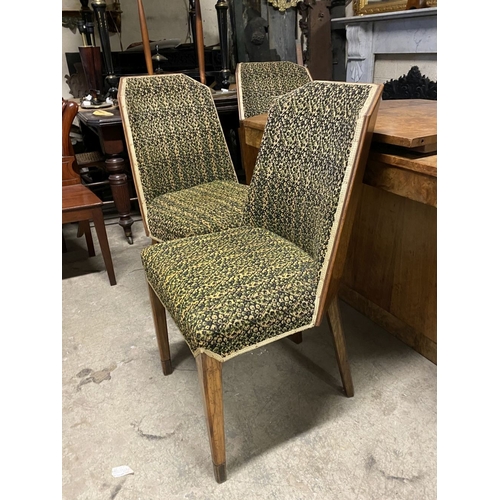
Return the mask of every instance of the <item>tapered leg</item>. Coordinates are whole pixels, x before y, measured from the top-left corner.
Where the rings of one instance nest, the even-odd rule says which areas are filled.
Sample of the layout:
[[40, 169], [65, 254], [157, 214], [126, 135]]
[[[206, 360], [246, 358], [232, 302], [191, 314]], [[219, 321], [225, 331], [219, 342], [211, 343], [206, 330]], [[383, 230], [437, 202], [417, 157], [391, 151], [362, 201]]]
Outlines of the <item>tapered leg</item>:
[[91, 257], [95, 256], [95, 252], [91, 230], [89, 220], [79, 221], [79, 226], [78, 233], [82, 232], [85, 236], [88, 252], [89, 257]]
[[172, 366], [170, 356], [167, 325], [165, 308], [157, 296], [155, 292], [148, 283], [148, 287], [156, 334], [160, 356], [163, 374], [168, 375], [172, 373]]
[[201, 354], [196, 357], [198, 372], [204, 403], [207, 427], [208, 431], [215, 478], [218, 483], [223, 483], [226, 479], [226, 463], [223, 408], [222, 377], [222, 363], [205, 354]]
[[302, 332], [297, 332], [297, 333], [290, 335], [288, 338], [296, 344], [299, 344], [303, 342]]
[[102, 210], [101, 208], [92, 210], [92, 217], [94, 222], [94, 226], [97, 234], [102, 254], [110, 283], [112, 286], [116, 285], [116, 281], [112, 259], [107, 236], [104, 221]]
[[346, 395], [351, 398], [354, 394], [354, 389], [347, 354], [344, 334], [342, 327], [337, 297], [334, 297], [329, 307], [327, 314], [328, 322], [333, 335], [336, 355], [341, 377]]

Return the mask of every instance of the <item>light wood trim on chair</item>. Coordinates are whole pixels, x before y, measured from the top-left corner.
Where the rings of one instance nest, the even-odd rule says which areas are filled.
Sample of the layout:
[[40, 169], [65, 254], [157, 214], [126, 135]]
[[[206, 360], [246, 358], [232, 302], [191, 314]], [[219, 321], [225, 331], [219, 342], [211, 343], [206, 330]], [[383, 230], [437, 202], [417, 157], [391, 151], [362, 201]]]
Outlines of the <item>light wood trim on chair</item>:
[[218, 483], [222, 483], [227, 479], [226, 470], [225, 436], [224, 431], [223, 397], [222, 384], [222, 363], [219, 361], [202, 353], [196, 357], [199, 378], [204, 404], [207, 428], [209, 437], [212, 458], [215, 478]]
[[347, 397], [351, 397], [354, 395], [354, 391], [349, 362], [348, 361], [346, 345], [344, 334], [342, 326], [340, 312], [337, 297], [335, 297], [330, 304], [327, 314], [328, 323], [333, 334], [335, 351], [343, 386]]
[[173, 372], [171, 361], [169, 345], [167, 324], [165, 308], [148, 282], [148, 288], [155, 329], [160, 356], [163, 374], [168, 375]]
[[354, 219], [361, 194], [363, 177], [370, 148], [383, 87], [381, 84], [371, 106], [367, 112], [368, 118], [366, 118], [362, 128], [361, 135], [364, 139], [357, 153], [353, 166], [355, 174], [350, 184], [339, 220], [338, 232], [326, 274], [324, 286], [321, 294], [317, 317], [316, 326], [320, 325], [326, 311], [333, 299], [337, 297], [345, 262]]

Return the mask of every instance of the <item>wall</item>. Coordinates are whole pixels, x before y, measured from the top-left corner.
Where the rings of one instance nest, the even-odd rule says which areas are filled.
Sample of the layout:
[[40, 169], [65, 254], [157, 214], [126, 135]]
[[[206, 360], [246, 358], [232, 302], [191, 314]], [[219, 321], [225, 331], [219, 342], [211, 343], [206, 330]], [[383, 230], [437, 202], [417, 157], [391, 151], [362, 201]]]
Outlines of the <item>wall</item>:
[[[179, 39], [181, 43], [190, 42], [190, 34], [188, 12], [189, 0], [143, 0], [144, 11], [146, 15], [150, 40]], [[113, 51], [125, 50], [132, 43], [142, 41], [136, 0], [121, 0], [120, 4], [122, 12], [122, 27], [121, 34], [110, 33], [110, 43]], [[215, 6], [217, 0], [201, 0], [201, 4], [204, 33], [204, 42], [206, 46], [219, 44], [217, 18]], [[81, 36], [78, 32], [74, 33], [69, 29], [62, 26], [62, 96], [66, 98], [72, 97], [64, 76], [69, 74], [65, 56], [65, 52], [77, 52], [81, 41]], [[79, 0], [62, 0], [62, 10], [80, 10], [81, 5]], [[112, 6], [112, 0], [106, 0], [107, 4]], [[96, 43], [99, 43], [97, 35]]]
[[[406, 75], [412, 66], [418, 66], [421, 74], [433, 81], [437, 81], [437, 53], [422, 53], [416, 54], [400, 53], [395, 52], [388, 54], [382, 54], [376, 53], [375, 58], [373, 72], [373, 82], [378, 83], [384, 83], [392, 79], [396, 79], [403, 75]], [[346, 17], [354, 16], [353, 5], [353, 0], [346, 0]], [[412, 36], [417, 38], [421, 35], [415, 32]]]
[[[332, 24], [336, 27], [345, 25], [347, 41], [347, 65], [346, 80], [354, 82], [373, 82], [375, 77], [384, 81], [407, 74], [411, 66], [415, 65], [419, 66], [422, 73], [434, 80], [437, 75], [437, 8], [429, 8], [354, 17], [334, 20]], [[375, 74], [375, 69], [382, 64], [382, 74]]]

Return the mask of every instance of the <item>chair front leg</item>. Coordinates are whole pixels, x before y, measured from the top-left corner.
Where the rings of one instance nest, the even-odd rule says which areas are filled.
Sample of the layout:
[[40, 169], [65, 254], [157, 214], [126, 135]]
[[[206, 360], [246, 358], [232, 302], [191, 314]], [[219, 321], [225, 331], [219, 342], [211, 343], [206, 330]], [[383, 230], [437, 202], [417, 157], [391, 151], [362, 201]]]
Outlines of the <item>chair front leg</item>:
[[170, 353], [168, 337], [166, 314], [165, 308], [148, 282], [148, 287], [156, 335], [160, 356], [163, 373], [165, 376], [171, 374], [173, 370], [170, 357]]
[[[116, 280], [110, 249], [105, 226], [102, 209], [100, 207], [92, 209], [92, 218], [94, 222], [94, 226], [97, 234], [103, 258], [107, 272], [109, 281], [112, 286], [116, 285]], [[90, 226], [89, 229], [90, 232]]]
[[211, 357], [205, 354], [201, 354], [196, 357], [198, 372], [203, 399], [208, 433], [209, 437], [215, 479], [219, 483], [223, 482], [227, 479], [226, 470], [225, 438], [224, 431], [223, 398], [222, 387], [222, 363]]
[[333, 335], [336, 355], [337, 360], [342, 381], [347, 397], [351, 397], [354, 395], [354, 391], [350, 368], [347, 355], [345, 339], [341, 321], [340, 312], [338, 302], [338, 298], [334, 297], [328, 309], [327, 316], [329, 325]]

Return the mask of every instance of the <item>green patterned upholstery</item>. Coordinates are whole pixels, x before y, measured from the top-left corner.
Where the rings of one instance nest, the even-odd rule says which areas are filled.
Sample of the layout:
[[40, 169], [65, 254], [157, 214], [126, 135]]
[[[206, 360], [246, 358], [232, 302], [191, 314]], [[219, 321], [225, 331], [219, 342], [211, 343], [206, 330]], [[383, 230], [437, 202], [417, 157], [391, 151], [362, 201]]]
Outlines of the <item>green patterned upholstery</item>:
[[[240, 225], [247, 192], [238, 182], [210, 89], [206, 86], [183, 74], [125, 77], [121, 78], [118, 96], [135, 184], [147, 233], [155, 240], [163, 241], [195, 234], [202, 229], [207, 231], [223, 229]], [[207, 210], [218, 213], [214, 218], [210, 213], [207, 222], [203, 221], [203, 208], [196, 203], [207, 203]], [[181, 207], [184, 211], [183, 215], [178, 214]], [[193, 189], [198, 186], [205, 186], [199, 190]]]
[[[219, 231], [240, 226], [242, 222], [243, 202], [248, 192], [248, 186], [226, 181], [213, 181], [189, 188], [164, 194], [153, 199], [148, 206], [148, 221], [151, 233], [155, 235], [161, 241]], [[185, 215], [189, 213], [189, 219]]]
[[273, 61], [271, 62], [256, 62], [238, 63], [236, 71], [236, 80], [238, 91], [238, 104], [240, 120], [261, 114], [267, 113], [275, 98], [299, 87], [311, 81], [311, 77], [306, 67], [287, 61]]
[[311, 323], [316, 291], [316, 265], [311, 257], [291, 243], [262, 228], [245, 227], [189, 238], [185, 238], [151, 246], [143, 251], [142, 257], [148, 280], [183, 334], [193, 353], [208, 351], [223, 358], [299, 327]]
[[339, 84], [316, 81], [296, 89], [288, 99], [282, 97], [269, 114], [250, 188], [248, 203], [245, 210], [245, 222], [251, 225], [263, 227], [289, 240], [307, 252], [321, 267], [332, 233], [337, 209], [345, 188], [359, 140], [359, 122], [371, 102], [370, 95], [374, 90], [373, 85]]
[[338, 223], [361, 144], [367, 115], [372, 111], [374, 101], [380, 98], [380, 86], [372, 84], [355, 84], [314, 81], [307, 84], [277, 99], [271, 107], [244, 213], [244, 226], [212, 234], [161, 243], [143, 250], [142, 258], [147, 280], [178, 326], [195, 356], [203, 352], [222, 361], [261, 345], [313, 326], [317, 320], [319, 300], [326, 291], [323, 286], [338, 232]]

